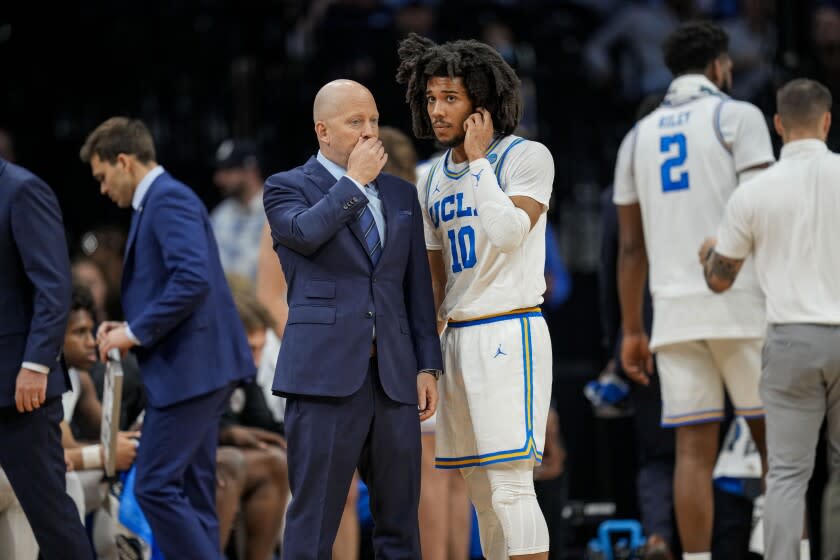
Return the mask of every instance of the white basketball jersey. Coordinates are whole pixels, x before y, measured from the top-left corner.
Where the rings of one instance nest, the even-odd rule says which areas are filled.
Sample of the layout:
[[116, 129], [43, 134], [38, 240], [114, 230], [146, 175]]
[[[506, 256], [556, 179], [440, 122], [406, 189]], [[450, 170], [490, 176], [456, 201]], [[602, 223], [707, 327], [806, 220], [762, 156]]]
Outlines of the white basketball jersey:
[[[473, 191], [475, 180], [469, 173], [469, 163], [454, 164], [449, 149], [418, 182], [418, 196], [423, 210], [427, 250], [441, 250], [447, 274], [446, 293], [439, 312], [439, 320], [466, 320], [541, 305], [546, 287], [544, 275], [545, 255], [546, 216], [544, 212], [518, 248], [505, 254], [490, 243], [479, 220]], [[554, 176], [554, 167], [552, 155], [542, 144], [511, 135], [496, 138], [486, 152], [500, 187], [509, 196], [527, 196], [548, 207]]]
[[649, 266], [649, 283], [654, 302], [653, 348], [667, 343], [708, 338], [746, 338], [762, 336], [764, 331], [763, 301], [751, 260], [745, 263], [731, 291], [721, 295], [713, 294], [706, 285], [697, 253], [704, 238], [714, 236], [722, 217], [726, 203], [738, 184], [738, 172], [775, 161], [764, 116], [754, 105], [729, 99], [702, 75], [687, 75], [674, 80], [662, 105], [638, 123], [622, 142], [616, 165], [614, 202], [619, 205], [640, 204]]

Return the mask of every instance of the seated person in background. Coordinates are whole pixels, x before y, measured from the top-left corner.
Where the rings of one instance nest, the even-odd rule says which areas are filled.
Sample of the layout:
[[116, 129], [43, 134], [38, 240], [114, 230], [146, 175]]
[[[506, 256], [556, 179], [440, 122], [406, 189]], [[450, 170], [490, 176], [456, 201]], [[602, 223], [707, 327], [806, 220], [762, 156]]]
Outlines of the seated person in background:
[[247, 480], [247, 465], [243, 452], [238, 448], [228, 445], [218, 445], [216, 459], [216, 501], [217, 515], [220, 525], [220, 547], [223, 551], [227, 549], [236, 515], [240, 512], [240, 507]]
[[[97, 441], [102, 417], [102, 407], [89, 371], [96, 362], [96, 345], [93, 335], [95, 313], [93, 299], [89, 289], [76, 285], [73, 290], [71, 308], [64, 340], [64, 354], [73, 389], [62, 397], [65, 415], [62, 424], [62, 442], [68, 462], [83, 478], [82, 482], [85, 489], [85, 510], [90, 511], [100, 506], [105, 492], [95, 492], [102, 479], [103, 452], [100, 444], [84, 445], [76, 440], [70, 426], [73, 421], [91, 431], [95, 431]], [[127, 470], [131, 466], [136, 455], [138, 432], [120, 432], [118, 436], [117, 455], [117, 470]]]
[[[67, 485], [68, 492], [76, 503], [81, 515], [98, 510], [105, 498], [107, 486], [103, 481], [103, 458], [101, 445], [97, 443], [86, 445], [78, 442], [71, 431], [70, 422], [75, 421], [87, 431], [96, 434], [89, 439], [98, 438], [102, 414], [102, 408], [93, 383], [88, 372], [96, 361], [96, 347], [93, 335], [95, 311], [92, 294], [86, 287], [76, 285], [73, 291], [64, 341], [64, 354], [73, 390], [63, 394], [64, 420], [61, 424], [62, 441], [69, 470]], [[31, 535], [31, 530], [23, 517], [13, 493], [3, 491], [5, 477], [0, 475], [0, 510], [6, 510], [8, 514], [5, 524], [0, 524], [0, 558], [11, 558], [23, 560], [36, 559], [38, 550]], [[130, 468], [136, 454], [138, 432], [122, 432], [118, 435], [117, 468], [123, 470]], [[99, 558], [107, 558], [97, 546]]]
[[98, 324], [108, 319], [108, 309], [110, 293], [106, 274], [100, 263], [85, 255], [81, 255], [74, 258], [72, 262], [72, 275], [74, 284], [82, 285], [89, 288], [93, 297], [93, 301], [95, 312], [95, 323]]
[[[288, 307], [286, 299], [287, 285], [280, 262], [273, 248], [273, 242], [269, 225], [265, 224], [261, 237], [255, 286], [256, 297], [265, 308], [269, 310], [276, 324], [274, 331], [277, 337], [282, 338], [288, 316]], [[272, 372], [271, 382], [273, 382], [273, 370]], [[276, 361], [276, 354], [273, 359]]]
[[[235, 389], [220, 424], [219, 441], [220, 446], [230, 446], [240, 453], [238, 457], [225, 447], [220, 447], [220, 452], [231, 456], [217, 457], [217, 465], [221, 467], [220, 459], [225, 459], [225, 485], [217, 488], [217, 494], [230, 495], [236, 487], [241, 489], [240, 504], [227, 499], [217, 503], [222, 550], [226, 548], [237, 506], [241, 506], [247, 533], [245, 559], [250, 560], [270, 560], [279, 541], [289, 489], [282, 423], [276, 421], [268, 407], [261, 387], [254, 382]], [[234, 297], [256, 365], [260, 363], [267, 331], [273, 328], [271, 316], [254, 298], [243, 291], [235, 290]], [[237, 467], [237, 461], [244, 462], [244, 481], [241, 477], [242, 470]]]
[[[107, 497], [107, 482], [103, 481], [103, 457], [102, 446], [98, 443], [102, 416], [102, 405], [89, 372], [96, 362], [96, 347], [93, 335], [95, 312], [94, 300], [89, 289], [83, 286], [76, 285], [73, 290], [70, 312], [64, 340], [64, 353], [73, 390], [63, 395], [65, 418], [61, 424], [63, 445], [68, 464], [75, 471], [68, 474], [68, 491], [77, 503], [82, 514], [95, 514], [91, 520], [94, 549], [101, 560], [117, 560], [116, 537], [116, 520], [101, 509]], [[116, 469], [120, 471], [128, 470], [136, 458], [138, 432], [120, 432], [117, 437]], [[83, 439], [92, 440], [86, 443], [80, 443], [71, 429], [71, 422], [78, 426], [78, 432], [85, 434]], [[71, 484], [73, 478], [77, 479], [76, 484]]]
[[[260, 418], [250, 419], [246, 424], [265, 428], [283, 434], [283, 423], [286, 399], [274, 395], [272, 391], [273, 379], [282, 337], [282, 326], [271, 307], [261, 298], [259, 292], [255, 290], [255, 284], [245, 277], [237, 274], [228, 274], [226, 277], [237, 306], [250, 309], [247, 313], [249, 317], [256, 315], [251, 341], [252, 352], [256, 343], [263, 347], [257, 363], [258, 370], [254, 385], [260, 388], [264, 397], [260, 402], [265, 403], [271, 414], [271, 418]], [[280, 297], [285, 306], [285, 282], [283, 282], [283, 293]], [[260, 324], [271, 325], [262, 331]], [[283, 278], [282, 270], [279, 270], [279, 279]], [[286, 315], [281, 315], [281, 319], [284, 324]]]
[[[70, 313], [64, 339], [64, 354], [73, 389], [62, 397], [65, 415], [62, 425], [62, 441], [68, 461], [76, 471], [91, 470], [90, 480], [97, 485], [102, 479], [102, 450], [99, 444], [84, 446], [78, 442], [70, 427], [71, 421], [83, 428], [78, 431], [93, 435], [85, 439], [98, 439], [102, 415], [102, 406], [93, 381], [89, 372], [96, 362], [96, 343], [93, 335], [95, 312], [92, 294], [87, 287], [76, 285], [73, 290]], [[122, 432], [118, 435], [117, 470], [128, 470], [134, 460], [139, 432]], [[89, 504], [86, 510], [95, 509], [99, 504]]]

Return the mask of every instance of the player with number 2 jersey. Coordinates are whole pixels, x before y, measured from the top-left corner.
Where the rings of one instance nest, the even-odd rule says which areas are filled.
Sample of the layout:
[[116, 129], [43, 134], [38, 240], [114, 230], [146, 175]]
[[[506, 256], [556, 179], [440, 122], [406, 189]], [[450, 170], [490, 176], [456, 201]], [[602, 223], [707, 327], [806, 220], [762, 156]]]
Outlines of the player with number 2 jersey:
[[689, 74], [675, 78], [659, 108], [636, 124], [621, 144], [617, 158], [614, 201], [619, 206], [638, 203], [641, 209], [650, 273], [650, 287], [655, 309], [651, 348], [687, 340], [710, 338], [750, 338], [764, 336], [764, 303], [751, 260], [746, 262], [733, 289], [722, 295], [711, 293], [698, 269], [696, 250], [699, 241], [716, 231], [727, 201], [746, 172], [774, 161], [772, 147], [764, 115], [753, 105], [727, 97], [706, 77], [700, 74]]
[[[672, 32], [663, 44], [665, 63], [675, 76], [660, 107], [637, 123], [624, 139], [617, 156], [613, 199], [618, 207], [619, 227], [618, 282], [622, 316], [622, 367], [633, 380], [645, 384], [652, 369], [651, 350], [655, 350], [662, 391], [662, 425], [676, 428], [675, 510], [685, 560], [709, 560], [713, 514], [712, 472], [718, 447], [719, 425], [724, 416], [724, 386], [738, 415], [746, 419], [761, 455], [765, 458], [763, 409], [758, 390], [762, 338], [765, 330], [764, 302], [751, 261], [746, 262], [732, 290], [723, 296], [712, 293], [705, 284], [696, 251], [697, 244], [717, 230], [728, 199], [740, 183], [775, 161], [764, 115], [755, 106], [729, 98], [722, 90], [731, 86], [732, 62], [728, 54], [728, 37], [721, 28], [709, 22], [689, 22]], [[641, 300], [648, 272], [654, 312], [650, 345], [643, 329]]]

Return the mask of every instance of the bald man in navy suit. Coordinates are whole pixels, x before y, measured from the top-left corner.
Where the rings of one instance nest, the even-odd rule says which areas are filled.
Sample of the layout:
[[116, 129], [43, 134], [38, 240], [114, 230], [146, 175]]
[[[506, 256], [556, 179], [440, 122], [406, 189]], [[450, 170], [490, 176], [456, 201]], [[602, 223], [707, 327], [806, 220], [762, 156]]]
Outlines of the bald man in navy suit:
[[372, 94], [357, 82], [338, 80], [323, 87], [314, 100], [314, 122], [320, 150], [301, 167], [269, 177], [264, 189], [264, 206], [288, 287], [289, 314], [273, 387], [276, 392], [288, 397], [285, 419], [292, 499], [287, 516], [282, 558], [289, 560], [329, 560], [348, 490], [356, 466], [369, 486], [375, 527], [373, 541], [377, 559], [420, 559], [418, 513], [421, 450], [419, 422], [434, 413], [438, 399], [436, 384], [442, 363], [420, 207], [413, 185], [381, 171], [387, 158], [378, 136], [378, 112]]

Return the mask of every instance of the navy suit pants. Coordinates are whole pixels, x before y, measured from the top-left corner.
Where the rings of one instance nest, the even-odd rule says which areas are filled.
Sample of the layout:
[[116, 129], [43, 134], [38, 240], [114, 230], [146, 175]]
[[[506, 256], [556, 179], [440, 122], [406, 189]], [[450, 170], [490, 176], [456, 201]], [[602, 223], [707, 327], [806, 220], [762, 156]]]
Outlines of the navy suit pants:
[[60, 423], [63, 418], [63, 409], [60, 397], [54, 397], [47, 400], [40, 408], [28, 413], [19, 413], [10, 407], [0, 410], [0, 462], [28, 520], [40, 548], [40, 557], [46, 560], [61, 560], [65, 559], [82, 560], [94, 558], [86, 533], [74, 503], [66, 492], [66, 466], [61, 441]]
[[167, 559], [188, 560], [217, 560], [221, 557], [215, 496], [216, 484], [216, 454], [220, 418], [228, 403], [233, 387], [229, 386], [164, 408], [147, 406], [137, 458], [136, 497], [150, 525], [156, 542]]
[[380, 383], [375, 358], [370, 360], [367, 376], [361, 388], [351, 396], [342, 398], [290, 396], [287, 403], [285, 425], [288, 444], [289, 474], [292, 498], [287, 514], [283, 551], [283, 560], [329, 560], [354, 470], [358, 468], [370, 491], [371, 510], [374, 520], [373, 546], [377, 559], [398, 560], [420, 560], [418, 516], [421, 446], [417, 406], [394, 402], [385, 393]]

